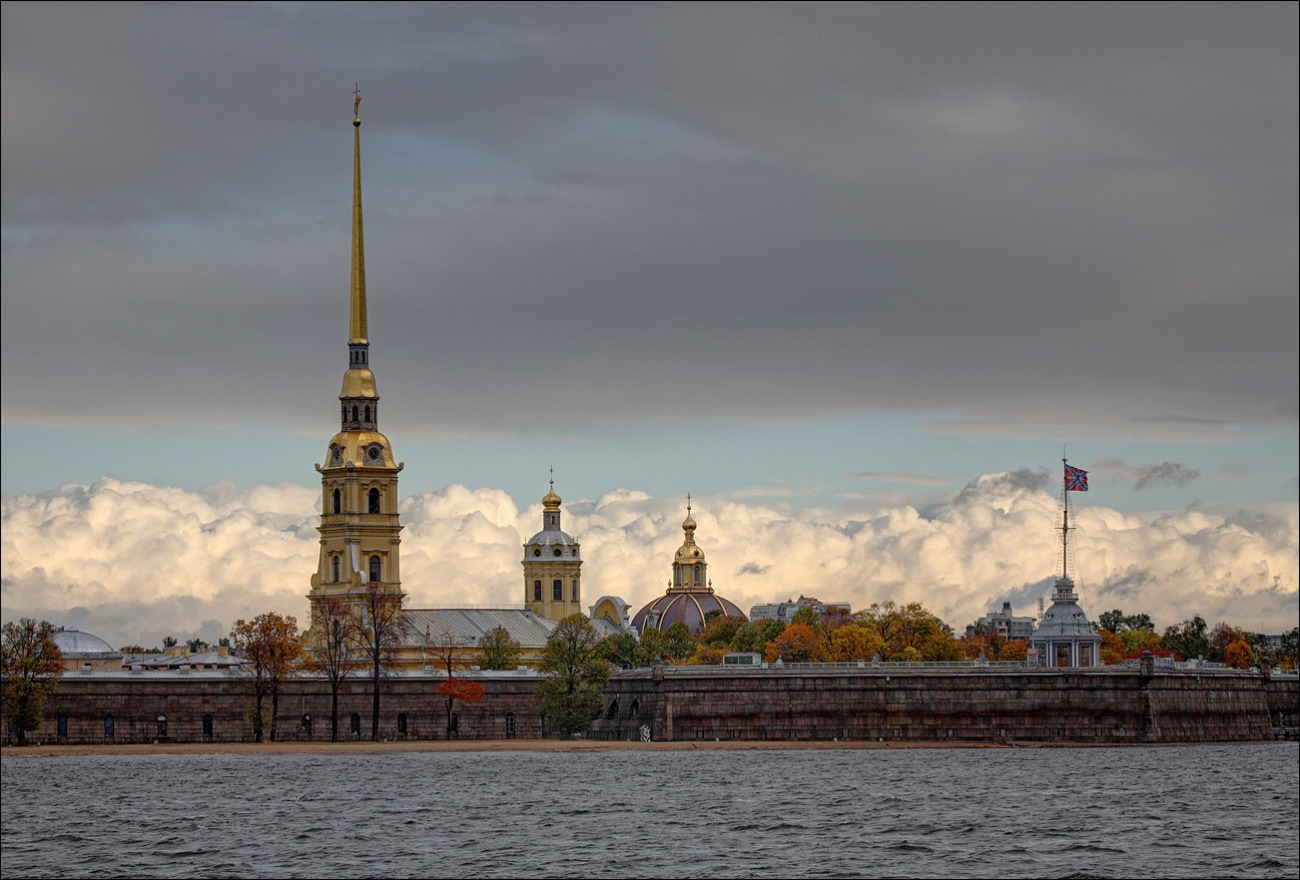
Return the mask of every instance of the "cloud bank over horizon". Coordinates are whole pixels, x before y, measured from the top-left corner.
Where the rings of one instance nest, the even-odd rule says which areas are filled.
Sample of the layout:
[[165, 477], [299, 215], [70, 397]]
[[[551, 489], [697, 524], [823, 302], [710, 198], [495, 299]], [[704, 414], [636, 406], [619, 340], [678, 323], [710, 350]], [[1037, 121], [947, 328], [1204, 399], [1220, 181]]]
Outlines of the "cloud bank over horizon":
[[[318, 559], [317, 490], [290, 484], [238, 487], [226, 482], [192, 492], [106, 478], [89, 485], [3, 499], [2, 579], [3, 620], [31, 616], [94, 633], [115, 645], [157, 645], [165, 635], [216, 641], [236, 620], [273, 610], [307, 621], [306, 593]], [[1032, 473], [983, 474], [948, 502], [923, 509], [904, 504], [875, 508], [794, 510], [725, 497], [697, 499], [694, 515], [715, 589], [743, 608], [803, 596], [850, 603], [855, 611], [877, 601], [921, 602], [956, 629], [1008, 599], [1019, 614], [1031, 614], [1059, 571], [1058, 502]], [[1077, 577], [1083, 605], [1094, 620], [1104, 610], [1146, 611], [1164, 628], [1194, 614], [1272, 633], [1294, 626], [1298, 615], [1300, 504], [1273, 502], [1224, 508], [1133, 515], [1080, 502], [1074, 512]], [[451, 486], [403, 500], [402, 568], [408, 607], [519, 604], [522, 588], [521, 545], [540, 525], [540, 503], [521, 508], [500, 489]], [[596, 498], [567, 501], [563, 527], [583, 543], [583, 603], [611, 593], [638, 607], [665, 590], [672, 554], [682, 541], [680, 499], [621, 489]]]

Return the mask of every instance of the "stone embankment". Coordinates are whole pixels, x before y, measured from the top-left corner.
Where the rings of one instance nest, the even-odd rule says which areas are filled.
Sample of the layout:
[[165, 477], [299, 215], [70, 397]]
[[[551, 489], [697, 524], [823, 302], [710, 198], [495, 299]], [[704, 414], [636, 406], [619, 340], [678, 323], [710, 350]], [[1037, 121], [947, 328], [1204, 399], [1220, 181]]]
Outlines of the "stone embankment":
[[[1227, 742], [1296, 738], [1300, 720], [1300, 678], [1293, 674], [1223, 670], [1171, 670], [1108, 668], [1089, 670], [1023, 669], [971, 665], [949, 668], [908, 668], [897, 665], [813, 664], [782, 668], [663, 667], [615, 672], [606, 689], [605, 707], [587, 737], [604, 741], [978, 743], [1006, 744]], [[252, 741], [250, 681], [239, 672], [67, 672], [45, 707], [45, 724], [27, 738], [45, 744], [235, 743]], [[480, 703], [448, 705], [434, 690], [445, 678], [431, 673], [398, 673], [382, 679], [379, 736], [383, 741], [536, 740], [551, 735], [533, 700], [539, 675], [522, 669], [518, 672], [470, 673], [484, 686], [486, 698]], [[319, 743], [331, 740], [331, 692], [323, 678], [297, 678], [284, 683], [274, 738], [281, 743]], [[339, 695], [338, 738], [345, 742], [371, 739], [371, 688], [367, 679], [347, 679]]]

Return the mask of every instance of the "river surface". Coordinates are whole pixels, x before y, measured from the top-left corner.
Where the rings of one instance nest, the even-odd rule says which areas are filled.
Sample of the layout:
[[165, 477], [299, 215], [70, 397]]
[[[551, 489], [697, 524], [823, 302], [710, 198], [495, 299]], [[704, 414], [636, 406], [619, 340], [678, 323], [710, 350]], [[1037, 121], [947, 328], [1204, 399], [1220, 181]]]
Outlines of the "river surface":
[[5, 877], [937, 877], [1296, 877], [1300, 869], [1300, 745], [1288, 744], [1091, 748], [699, 751], [479, 752], [330, 755], [200, 755], [7, 757], [0, 761], [0, 873]]

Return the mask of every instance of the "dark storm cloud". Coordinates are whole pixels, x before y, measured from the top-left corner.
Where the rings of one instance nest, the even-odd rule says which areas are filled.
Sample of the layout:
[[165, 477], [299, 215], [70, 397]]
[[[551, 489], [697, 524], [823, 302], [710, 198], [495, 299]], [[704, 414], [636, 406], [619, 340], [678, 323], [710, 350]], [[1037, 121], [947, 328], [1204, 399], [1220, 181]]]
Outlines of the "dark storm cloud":
[[658, 417], [799, 418], [866, 407], [957, 411], [1001, 431], [1044, 425], [1085, 409], [1091, 423], [1134, 432], [1296, 421], [1297, 13], [1295, 5], [854, 5], [274, 4], [94, 5], [5, 3], [3, 16], [3, 383], [5, 420], [95, 425], [246, 418], [316, 424], [321, 402], [301, 392], [341, 369], [346, 300], [351, 84], [361, 81], [373, 362], [400, 429], [469, 432], [561, 427], [585, 420]]

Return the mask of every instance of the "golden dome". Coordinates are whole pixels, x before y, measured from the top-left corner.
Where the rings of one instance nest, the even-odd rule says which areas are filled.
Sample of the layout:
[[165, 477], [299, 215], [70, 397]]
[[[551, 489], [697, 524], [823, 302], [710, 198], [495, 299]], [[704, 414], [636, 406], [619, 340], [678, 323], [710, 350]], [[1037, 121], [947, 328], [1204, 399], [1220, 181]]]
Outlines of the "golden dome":
[[378, 398], [374, 373], [368, 368], [351, 368], [345, 371], [340, 394], [340, 399], [357, 398]]

